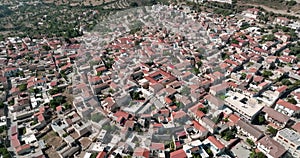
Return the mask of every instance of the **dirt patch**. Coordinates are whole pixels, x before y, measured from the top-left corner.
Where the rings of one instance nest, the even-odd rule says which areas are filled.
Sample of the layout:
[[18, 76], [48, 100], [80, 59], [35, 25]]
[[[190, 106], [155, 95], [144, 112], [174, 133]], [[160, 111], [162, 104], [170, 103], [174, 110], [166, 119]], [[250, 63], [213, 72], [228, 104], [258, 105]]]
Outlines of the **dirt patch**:
[[92, 6], [103, 5], [101, 4], [108, 3], [113, 1], [115, 0], [43, 0], [44, 3], [55, 3], [56, 5], [69, 4], [72, 6], [83, 5], [87, 6], [91, 6], [92, 4]]
[[90, 145], [92, 142], [88, 137], [82, 137], [79, 141], [81, 144], [83, 148], [83, 149], [87, 149]]
[[261, 5], [275, 9], [284, 10], [292, 9], [294, 7], [298, 5], [290, 6], [288, 5], [286, 1], [276, 0], [241, 0], [240, 3], [243, 4], [252, 4]]
[[49, 147], [45, 152], [49, 157], [50, 158], [55, 158], [59, 157], [59, 155], [56, 151], [55, 149], [60, 146], [63, 142], [62, 138], [59, 137], [55, 132], [51, 130], [50, 132], [49, 132], [44, 136], [42, 138]]
[[54, 150], [56, 149], [50, 148], [45, 151], [45, 152], [49, 158], [56, 158], [60, 157], [59, 154]]
[[42, 139], [44, 139], [45, 143], [46, 143], [51, 146], [55, 148], [59, 147], [63, 142], [62, 138], [61, 138], [53, 131], [51, 131], [45, 135]]

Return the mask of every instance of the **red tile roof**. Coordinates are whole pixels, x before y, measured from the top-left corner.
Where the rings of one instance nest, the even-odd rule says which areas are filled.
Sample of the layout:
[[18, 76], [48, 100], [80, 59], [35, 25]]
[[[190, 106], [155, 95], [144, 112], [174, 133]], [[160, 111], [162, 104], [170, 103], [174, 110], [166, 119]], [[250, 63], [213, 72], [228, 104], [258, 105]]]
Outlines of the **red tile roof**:
[[225, 147], [224, 144], [223, 144], [213, 136], [209, 136], [207, 139], [215, 146], [219, 149], [223, 149]]
[[173, 112], [172, 113], [173, 119], [178, 119], [183, 117], [187, 115], [186, 114], [184, 111], [180, 110], [181, 111]]
[[18, 132], [16, 124], [15, 126], [12, 126], [11, 129], [11, 135], [17, 134]]
[[258, 82], [259, 83], [263, 81], [265, 79], [261, 76], [255, 76], [253, 79], [254, 82]]
[[201, 132], [204, 132], [208, 130], [204, 127], [198, 122], [194, 120], [192, 121], [193, 123], [194, 128], [195, 128]]
[[178, 150], [175, 151], [170, 153], [170, 158], [187, 158], [187, 156], [184, 150], [182, 149]]
[[294, 111], [299, 111], [300, 109], [300, 107], [299, 107], [295, 105], [285, 101], [281, 99], [279, 99], [277, 103], [279, 105], [281, 105], [285, 107]]
[[195, 105], [190, 108], [189, 107], [189, 111], [196, 113], [197, 112], [199, 108], [204, 108], [204, 105], [201, 103], [199, 103]]
[[159, 110], [159, 112], [160, 114], [169, 115], [170, 111], [167, 109], [163, 109]]
[[105, 158], [106, 154], [106, 152], [104, 151], [100, 151], [102, 152], [99, 152], [96, 158]]
[[58, 112], [62, 111], [62, 106], [61, 105], [56, 107], [56, 111]]
[[196, 116], [199, 118], [201, 118], [205, 116], [205, 113], [201, 112], [203, 111], [197, 110], [196, 112]]
[[278, 91], [280, 93], [284, 92], [288, 87], [284, 85], [285, 86], [282, 86], [276, 89], [276, 91]]
[[103, 66], [96, 69], [97, 72], [101, 72], [107, 70], [106, 67]]
[[155, 150], [164, 150], [165, 148], [163, 143], [151, 143], [150, 149]]
[[150, 153], [150, 151], [149, 150], [145, 148], [138, 147], [134, 150], [134, 154], [133, 155], [137, 157], [141, 157], [148, 158]]
[[130, 120], [126, 121], [126, 122], [124, 126], [128, 129], [129, 128], [133, 128], [135, 123], [135, 122], [131, 120]]
[[240, 118], [240, 117], [234, 114], [231, 114], [228, 118], [229, 120], [235, 124], [237, 123]]
[[23, 150], [25, 150], [30, 149], [30, 145], [28, 144], [24, 144], [24, 145], [17, 147], [16, 150], [18, 153], [22, 151]]
[[299, 133], [300, 133], [300, 122], [298, 122], [291, 127], [295, 130]]
[[155, 123], [157, 124], [153, 124], [153, 127], [157, 128], [162, 127], [164, 126], [160, 123]]
[[169, 97], [165, 97], [165, 101], [167, 104], [171, 104], [173, 102]]
[[12, 147], [16, 148], [20, 146], [21, 145], [19, 140], [16, 138], [12, 139], [11, 138], [11, 143]]
[[117, 111], [114, 115], [114, 116], [119, 118], [120, 117], [125, 117], [123, 118], [128, 119], [129, 115], [127, 112], [121, 111]]
[[37, 117], [39, 122], [41, 122], [45, 120], [43, 115], [41, 114], [39, 114], [38, 117]]

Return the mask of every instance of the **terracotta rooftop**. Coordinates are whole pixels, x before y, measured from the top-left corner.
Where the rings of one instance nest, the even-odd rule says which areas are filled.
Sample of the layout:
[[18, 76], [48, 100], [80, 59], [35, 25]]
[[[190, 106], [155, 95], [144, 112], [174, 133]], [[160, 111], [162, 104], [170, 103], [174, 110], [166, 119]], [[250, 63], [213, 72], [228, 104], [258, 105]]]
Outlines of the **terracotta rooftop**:
[[138, 147], [134, 150], [134, 154], [133, 155], [137, 157], [139, 157], [148, 158], [150, 153], [150, 151], [148, 149], [140, 147]]
[[164, 150], [165, 148], [163, 143], [151, 143], [150, 149], [155, 150]]
[[285, 107], [286, 108], [290, 109], [294, 111], [299, 111], [300, 109], [300, 107], [297, 106], [293, 104], [288, 102], [281, 99], [280, 98], [277, 102], [277, 104]]
[[219, 149], [221, 149], [225, 148], [225, 145], [223, 144], [213, 136], [209, 136], [207, 139], [216, 147]]
[[170, 153], [170, 158], [187, 158], [187, 156], [184, 150], [183, 149], [179, 149], [179, 150], [174, 151]]

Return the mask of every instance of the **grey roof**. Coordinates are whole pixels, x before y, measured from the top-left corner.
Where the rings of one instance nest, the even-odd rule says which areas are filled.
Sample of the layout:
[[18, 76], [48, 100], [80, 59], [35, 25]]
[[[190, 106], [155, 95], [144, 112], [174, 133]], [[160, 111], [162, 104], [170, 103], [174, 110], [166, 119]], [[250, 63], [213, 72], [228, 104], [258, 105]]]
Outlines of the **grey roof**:
[[280, 135], [291, 142], [292, 142], [298, 146], [300, 145], [300, 134], [295, 131], [292, 130], [287, 128], [285, 128], [283, 129], [279, 131], [278, 131], [277, 135]]
[[216, 125], [212, 120], [207, 117], [203, 117], [202, 120], [202, 121], [208, 125], [209, 127], [214, 128], [216, 127]]
[[283, 156], [285, 154], [287, 150], [279, 143], [273, 139], [268, 136], [265, 136], [259, 140], [258, 143], [259, 143], [265, 147], [269, 149], [269, 150], [268, 154], [275, 158], [279, 158]]
[[219, 107], [224, 105], [224, 101], [214, 96], [209, 94], [210, 95], [205, 96], [204, 98], [209, 102], [212, 104], [213, 104], [218, 107]]
[[265, 106], [262, 111], [266, 113], [267, 115], [268, 113], [268, 116], [281, 123], [287, 123], [289, 121], [290, 117], [279, 112], [269, 107], [267, 107]]
[[264, 133], [252, 125], [247, 123], [242, 120], [238, 120], [237, 125], [238, 126], [245, 131], [246, 131], [251, 135], [257, 139], [261, 138], [264, 134], [262, 134]]

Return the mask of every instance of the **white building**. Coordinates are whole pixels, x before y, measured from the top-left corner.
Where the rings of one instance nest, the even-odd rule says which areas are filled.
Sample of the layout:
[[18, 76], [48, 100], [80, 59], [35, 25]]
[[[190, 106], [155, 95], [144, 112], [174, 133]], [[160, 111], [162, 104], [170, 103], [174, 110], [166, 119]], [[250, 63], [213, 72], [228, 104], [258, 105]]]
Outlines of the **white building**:
[[300, 107], [297, 106], [281, 99], [276, 103], [275, 109], [274, 107], [275, 110], [284, 114], [288, 116], [292, 116], [296, 114], [299, 114], [300, 112]]
[[285, 149], [286, 149], [291, 153], [293, 157], [300, 157], [300, 134], [295, 131], [292, 130], [287, 128], [285, 128], [279, 131], [278, 132], [275, 138], [276, 141], [283, 145]]
[[257, 143], [257, 148], [269, 158], [275, 158], [282, 157], [287, 151], [282, 145], [270, 137], [268, 136], [264, 136], [264, 137], [260, 139]]
[[227, 105], [234, 110], [240, 114], [245, 118], [252, 121], [255, 117], [261, 110], [263, 107], [262, 105], [258, 104], [257, 100], [253, 98], [248, 97], [240, 93], [236, 92], [230, 92], [228, 96], [225, 100], [226, 105]]

